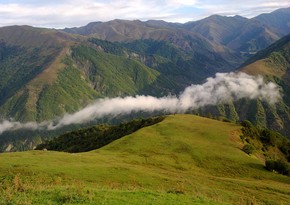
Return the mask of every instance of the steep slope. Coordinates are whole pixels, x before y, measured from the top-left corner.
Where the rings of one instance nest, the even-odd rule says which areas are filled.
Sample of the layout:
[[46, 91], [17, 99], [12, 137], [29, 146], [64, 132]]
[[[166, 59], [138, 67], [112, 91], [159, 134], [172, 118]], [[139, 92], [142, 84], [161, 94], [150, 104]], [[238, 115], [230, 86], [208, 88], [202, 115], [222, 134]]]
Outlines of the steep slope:
[[[290, 36], [289, 34], [266, 49], [261, 51], [254, 58], [250, 59], [243, 67], [241, 71], [254, 75], [262, 75], [266, 78], [275, 82], [280, 85], [283, 92], [283, 98], [281, 102], [273, 108], [269, 110], [273, 111], [270, 113], [274, 118], [276, 123], [271, 122], [268, 121], [267, 125], [278, 128], [279, 127], [283, 130], [289, 135], [290, 131], [290, 97], [289, 93], [290, 89]], [[266, 116], [266, 119], [269, 119], [269, 117]], [[267, 111], [266, 107], [263, 108]]]
[[240, 16], [228, 17], [217, 15], [213, 15], [199, 21], [189, 22], [184, 24], [184, 27], [194, 32], [199, 33], [203, 36], [210, 40], [226, 45], [231, 41], [239, 34], [242, 25], [243, 26], [248, 20], [248, 19]]
[[98, 150], [86, 153], [70, 154], [60, 152], [36, 151], [0, 154], [0, 160], [1, 166], [0, 203], [8, 202], [13, 204], [46, 203], [89, 204], [97, 202], [111, 204], [136, 204], [142, 200], [142, 204], [238, 204], [287, 204], [290, 199], [289, 194], [290, 181], [289, 177], [273, 173], [264, 169], [264, 163], [253, 156], [248, 155], [241, 151], [240, 127], [235, 125], [190, 115], [176, 115], [168, 117], [160, 123], [147, 127], [114, 142]]
[[[220, 43], [225, 46], [235, 51], [243, 52], [241, 54], [246, 54], [250, 52], [256, 52], [268, 46], [277, 40], [285, 34], [278, 31], [273, 27], [269, 24], [265, 24], [257, 18], [252, 19], [248, 19], [240, 16], [229, 17], [214, 15], [198, 21], [183, 24], [185, 28], [193, 32], [198, 33], [202, 35], [208, 39], [212, 41]], [[281, 27], [286, 29], [287, 25], [281, 26]]]
[[154, 70], [149, 68], [140, 62], [123, 55], [113, 54], [103, 51], [101, 47], [96, 48], [96, 45], [87, 42], [86, 38], [76, 35], [72, 35], [55, 30], [35, 28], [26, 26], [16, 26], [0, 28], [1, 49], [0, 52], [0, 110], [1, 114], [0, 119], [7, 119], [11, 118], [22, 121], [41, 121], [54, 118], [68, 112], [72, 112], [76, 111], [98, 97], [134, 95], [155, 81], [159, 73]]
[[0, 29], [1, 49], [1, 55], [0, 74], [1, 78], [0, 85], [0, 104], [2, 104], [10, 97], [27, 83], [34, 78], [53, 62], [56, 57], [61, 53], [62, 45], [51, 33], [47, 33], [45, 29], [35, 29], [26, 26], [22, 27], [15, 26], [13, 27], [5, 27]]
[[[143, 40], [134, 41], [120, 44], [132, 52], [136, 53], [141, 61], [148, 66], [153, 68], [161, 73], [160, 77], [153, 86], [160, 89], [164, 88], [170, 92], [177, 94], [190, 84], [202, 82], [206, 77], [214, 75], [217, 72], [231, 71], [230, 64], [231, 62], [226, 61], [217, 54], [213, 52], [208, 53], [204, 48], [202, 42], [196, 42], [195, 46], [186, 50], [181, 49], [165, 41]], [[163, 95], [166, 95], [166, 92], [162, 91]]]
[[[81, 78], [80, 72], [70, 66], [68, 62], [65, 62], [65, 58], [69, 54], [70, 46], [80, 41], [83, 37], [72, 36], [62, 32], [54, 30], [36, 28], [25, 26], [14, 26], [12, 27], [5, 27], [0, 29], [0, 38], [5, 46], [2, 50], [2, 60], [0, 64], [1, 88], [0, 92], [1, 96], [0, 108], [1, 112], [1, 118], [13, 118], [16, 120], [27, 121], [42, 120], [54, 117], [66, 111], [70, 111], [78, 109], [82, 103], [91, 99], [96, 95], [92, 89]], [[74, 91], [67, 89], [72, 86], [76, 86]], [[16, 49], [16, 52], [8, 52], [11, 48]], [[75, 78], [75, 82], [70, 80]], [[55, 93], [50, 93], [51, 89]], [[76, 102], [80, 100], [81, 98], [82, 102]]]
[[[101, 51], [106, 48], [104, 44], [102, 48], [101, 46], [96, 49], [87, 45], [80, 45], [72, 48], [72, 57], [76, 65], [83, 70], [87, 77], [90, 81], [93, 88], [97, 91], [104, 97], [110, 97], [121, 96], [134, 95], [138, 94], [142, 90], [151, 85], [156, 79], [160, 73], [146, 66], [140, 62], [132, 58], [126, 56], [122, 54], [114, 54], [109, 51]], [[121, 47], [119, 52], [125, 52]], [[117, 47], [112, 44], [109, 44], [114, 48]], [[94, 45], [99, 45], [95, 43]]]
[[276, 29], [276, 31], [284, 35], [286, 35], [290, 33], [290, 8], [281, 8], [270, 13], [264, 14], [262, 14], [256, 17], [255, 18], [264, 24], [271, 27]]
[[290, 135], [290, 98], [289, 94], [290, 88], [290, 47], [290, 35], [288, 35], [261, 51], [247, 61], [240, 69], [240, 71], [253, 75], [261, 75], [267, 80], [277, 83], [281, 87], [282, 95], [282, 100], [275, 105], [270, 105], [262, 101], [253, 101], [245, 100], [234, 103], [230, 102], [226, 105], [221, 105], [215, 108], [211, 108], [205, 112], [201, 113], [208, 115], [210, 111], [213, 115], [221, 115], [229, 118], [235, 121], [243, 120], [247, 119], [262, 127], [268, 127], [272, 129], [280, 131], [289, 137]]
[[216, 61], [218, 62], [227, 61], [218, 69], [233, 69], [242, 62], [243, 59], [236, 53], [226, 47], [225, 47], [218, 42], [207, 39], [198, 33], [191, 32], [187, 29], [182, 29], [183, 26], [174, 24], [152, 21], [143, 22], [141, 21], [114, 20], [107, 22], [99, 22], [91, 23], [81, 28], [64, 29], [64, 31], [71, 33], [75, 33], [87, 36], [92, 36], [101, 39], [113, 42], [131, 42], [137, 40], [146, 40], [165, 41], [186, 52], [194, 52], [202, 58], [204, 62], [211, 60], [215, 57], [217, 57]]
[[265, 48], [279, 39], [283, 35], [276, 34], [274, 30], [258, 21], [254, 19], [251, 19], [248, 21], [240, 28], [238, 36], [237, 36], [227, 44], [228, 47], [234, 50], [238, 50], [242, 52], [256, 52], [260, 50]]

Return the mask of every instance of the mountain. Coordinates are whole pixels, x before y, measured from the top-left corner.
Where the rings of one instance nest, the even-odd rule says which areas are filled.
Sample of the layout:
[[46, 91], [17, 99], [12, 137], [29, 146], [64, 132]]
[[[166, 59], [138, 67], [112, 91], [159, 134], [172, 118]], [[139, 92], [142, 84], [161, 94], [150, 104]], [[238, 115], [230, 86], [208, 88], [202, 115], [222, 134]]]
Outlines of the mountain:
[[252, 101], [248, 100], [244, 100], [233, 103], [233, 102], [213, 108], [201, 111], [204, 115], [208, 115], [210, 113], [216, 116], [223, 116], [235, 121], [239, 121], [247, 119], [250, 120], [261, 127], [268, 127], [275, 130], [278, 130], [289, 137], [290, 131], [290, 91], [290, 51], [290, 35], [287, 35], [265, 49], [259, 52], [243, 64], [239, 70], [240, 71], [253, 75], [261, 75], [268, 81], [276, 82], [281, 88], [282, 96], [282, 100], [275, 105], [271, 105], [259, 100]]
[[280, 127], [280, 129], [284, 129], [289, 137], [290, 130], [289, 126], [290, 122], [290, 94], [289, 96], [290, 87], [290, 35], [286, 36], [270, 46], [266, 49], [261, 51], [255, 56], [246, 62], [241, 69], [241, 71], [254, 75], [261, 75], [268, 79], [273, 81], [280, 85], [283, 92], [283, 101], [271, 110], [272, 120], [274, 117], [276, 123], [270, 122], [268, 120], [268, 126], [274, 128]]
[[[215, 15], [199, 21], [181, 24], [150, 20], [145, 22], [139, 21], [115, 20], [108, 22], [95, 22], [83, 27], [60, 30], [29, 27], [31, 26], [13, 26], [0, 28], [0, 120], [8, 119], [22, 122], [35, 121], [39, 122], [54, 119], [68, 113], [73, 113], [100, 98], [111, 97], [121, 97], [139, 95], [149, 95], [158, 96], [177, 95], [191, 84], [201, 83], [208, 77], [212, 76], [217, 72], [224, 72], [235, 71], [249, 56], [249, 51], [255, 52], [280, 37], [280, 33], [269, 25], [263, 23], [257, 19], [247, 19], [239, 16], [225, 17]], [[262, 126], [268, 126], [287, 135], [287, 103], [282, 105], [275, 110], [269, 108], [261, 102], [257, 103], [246, 103], [238, 106], [231, 102], [227, 105], [223, 105], [212, 111], [213, 116], [218, 114], [236, 121], [249, 118], [252, 122], [256, 122]], [[5, 149], [12, 144], [18, 143], [9, 141], [12, 135], [4, 132], [1, 136], [1, 150]], [[21, 139], [35, 135], [28, 132], [18, 133], [14, 137], [21, 135]], [[28, 140], [29, 144], [21, 145], [23, 147], [34, 147], [35, 143]], [[246, 106], [248, 114], [241, 111]], [[36, 133], [37, 137], [42, 139], [46, 138]]]
[[[66, 32], [89, 36], [113, 42], [130, 42], [138, 40], [147, 40], [164, 41], [168, 42], [173, 45], [186, 52], [193, 52], [202, 53], [202, 55], [208, 55], [207, 58], [213, 58], [213, 53], [222, 60], [227, 60], [231, 65], [224, 65], [224, 69], [229, 68], [233, 68], [243, 60], [235, 51], [233, 51], [214, 41], [208, 40], [198, 33], [191, 32], [185, 29], [182, 29], [180, 24], [172, 24], [164, 22], [154, 21], [150, 21], [144, 22], [137, 20], [133, 21], [123, 20], [114, 20], [107, 22], [100, 22], [90, 23], [84, 27], [68, 29], [70, 28], [64, 29], [65, 33]], [[214, 61], [220, 61], [218, 58]]]
[[198, 33], [210, 40], [226, 45], [235, 38], [239, 33], [242, 25], [244, 25], [248, 20], [249, 19], [239, 16], [229, 17], [217, 15], [213, 15], [198, 21], [189, 22], [184, 24], [184, 27], [189, 30], [193, 32]]
[[241, 52], [244, 54], [254, 53], [265, 48], [283, 36], [290, 32], [289, 22], [290, 16], [289, 12], [290, 8], [283, 8], [267, 14], [262, 14], [256, 17], [249, 19], [239, 16], [228, 17], [217, 15], [213, 15], [201, 20], [190, 22], [184, 24], [170, 23], [163, 21], [156, 21], [152, 20], [143, 22], [138, 20], [132, 21], [118, 19], [107, 22], [92, 22], [85, 26], [77, 28], [68, 28], [64, 29], [65, 32], [83, 35], [86, 36], [91, 36], [110, 41], [130, 41], [143, 39], [166, 40], [177, 45], [182, 47], [184, 39], [184, 37], [189, 36], [194, 39], [199, 39], [203, 36], [212, 43], [219, 45], [220, 48], [224, 47], [236, 52]]
[[143, 39], [165, 40], [171, 37], [173, 38], [177, 38], [179, 34], [184, 35], [182, 31], [183, 30], [175, 29], [179, 26], [171, 26], [176, 24], [160, 21], [151, 21], [143, 22], [139, 20], [135, 20], [133, 21], [116, 19], [111, 21], [105, 22], [94, 22], [90, 23], [85, 26], [77, 28], [65, 28], [63, 31], [70, 33], [83, 35], [86, 36], [92, 36], [96, 37], [100, 39], [111, 41], [129, 41]]
[[[268, 46], [277, 40], [284, 35], [285, 35], [283, 31], [278, 30], [270, 24], [265, 23], [257, 18], [249, 19], [239, 16], [229, 17], [217, 15], [214, 15], [198, 21], [185, 23], [184, 27], [195, 33], [199, 33], [208, 39], [221, 44], [233, 50], [245, 53], [252, 52], [256, 52]], [[281, 25], [282, 28], [287, 28], [287, 23], [285, 26]], [[272, 14], [266, 14], [270, 16]]]
[[267, 47], [268, 46], [273, 43], [281, 37], [283, 36], [283, 35], [275, 33], [273, 29], [270, 27], [264, 25], [260, 22], [254, 19], [251, 19], [245, 23], [240, 29], [238, 35], [227, 44], [228, 47], [234, 50], [238, 50], [241, 52], [256, 52]]
[[[143, 204], [211, 204], [215, 205], [232, 204], [286, 204], [290, 201], [289, 193], [290, 177], [265, 170], [264, 160], [254, 154], [248, 155], [242, 149], [244, 142], [240, 139], [241, 127], [236, 125], [191, 115], [171, 115], [161, 122], [151, 126], [143, 128], [112, 143], [99, 149], [88, 152], [70, 154], [62, 152], [48, 151], [30, 151], [18, 153], [4, 153], [0, 155], [1, 171], [1, 182], [0, 203], [23, 204], [27, 203], [38, 204], [90, 204], [94, 203], [115, 204], [139, 204], [141, 200]], [[276, 147], [268, 146], [269, 151]]]
[[98, 97], [105, 96], [133, 95], [146, 86], [154, 82], [158, 75], [158, 72], [133, 59], [123, 56], [115, 55], [103, 52], [101, 48], [94, 48], [85, 38], [55, 30], [16, 26], [0, 28], [1, 50], [0, 77], [1, 75], [0, 90], [0, 110], [2, 119], [12, 118], [22, 121], [40, 121], [53, 118], [63, 113], [76, 111]]
[[289, 22], [290, 16], [290, 8], [283, 8], [279, 9], [267, 14], [262, 14], [254, 18], [266, 25], [273, 28], [279, 33], [286, 35], [290, 33], [290, 26]]
[[[34, 28], [27, 26], [0, 27], [1, 53], [0, 74], [1, 78], [0, 87], [0, 105], [1, 119], [11, 118], [22, 121], [41, 121], [53, 118], [67, 112], [74, 112], [99, 97], [111, 97], [141, 94], [164, 95], [171, 93], [178, 93], [190, 84], [199, 82], [217, 72], [231, 71], [242, 62], [242, 58], [233, 52], [198, 35], [187, 33], [181, 30], [151, 28], [152, 33], [159, 33], [159, 30], [165, 30], [164, 38], [157, 40], [149, 39], [120, 43], [114, 43], [93, 38], [51, 29]], [[124, 22], [115, 21], [111, 23], [121, 29]], [[134, 22], [139, 26], [140, 22]], [[131, 23], [125, 21], [126, 25]], [[134, 28], [128, 27], [129, 30]]]
[[[11, 117], [17, 120], [25, 121], [32, 120], [41, 120], [50, 118], [61, 112], [72, 110], [76, 110], [79, 105], [91, 99], [96, 95], [93, 90], [80, 76], [80, 71], [74, 68], [68, 69], [68, 64], [64, 60], [69, 52], [71, 45], [81, 40], [81, 37], [72, 37], [71, 35], [55, 30], [35, 28], [26, 26], [14, 26], [10, 27], [4, 27], [0, 29], [0, 38], [3, 46], [1, 50], [0, 77], [1, 75], [0, 92], [1, 99], [0, 101], [1, 119]], [[76, 88], [73, 93], [69, 93], [70, 91], [66, 88], [71, 88], [74, 86]], [[59, 93], [55, 95], [54, 91]], [[75, 82], [71, 81], [75, 78]]]

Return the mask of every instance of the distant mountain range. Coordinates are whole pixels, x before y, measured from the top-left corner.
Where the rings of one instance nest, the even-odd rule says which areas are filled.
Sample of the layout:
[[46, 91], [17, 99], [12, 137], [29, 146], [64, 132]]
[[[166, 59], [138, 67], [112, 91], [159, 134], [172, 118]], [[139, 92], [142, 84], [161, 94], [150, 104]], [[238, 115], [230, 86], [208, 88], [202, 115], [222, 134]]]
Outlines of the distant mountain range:
[[[247, 118], [264, 126], [270, 126], [285, 133], [289, 133], [289, 76], [289, 35], [270, 47], [267, 47], [290, 32], [290, 8], [276, 10], [268, 14], [262, 14], [254, 18], [249, 19], [239, 16], [228, 17], [216, 15], [200, 20], [183, 24], [152, 20], [144, 22], [140, 21], [115, 20], [107, 22], [94, 22], [80, 28], [67, 28], [62, 30], [38, 28], [27, 26], [12, 26], [0, 28], [0, 118], [24, 121], [41, 121], [51, 119], [66, 113], [74, 112], [85, 106], [97, 98], [147, 94], [157, 96], [162, 96], [170, 94], [177, 94], [192, 83], [199, 83], [218, 72], [228, 72], [240, 69], [251, 74], [260, 74], [282, 86], [284, 93], [283, 101], [275, 108], [269, 108], [260, 101], [255, 106], [262, 107], [263, 123], [258, 120], [258, 113], [253, 111], [253, 106], [248, 106], [229, 105], [234, 112], [227, 114], [218, 113], [235, 120]], [[268, 48], [253, 56], [257, 51]]]
[[262, 14], [252, 19], [248, 19], [240, 16], [228, 17], [217, 15], [213, 15], [201, 20], [183, 24], [177, 23], [170, 23], [163, 21], [157, 21], [151, 20], [144, 22], [137, 20], [133, 21], [121, 20], [115, 20], [107, 22], [94, 22], [82, 27], [76, 28], [67, 28], [63, 30], [74, 34], [78, 34], [86, 36], [93, 36], [105, 40], [122, 42], [143, 39], [166, 40], [185, 48], [184, 41], [181, 40], [183, 36], [190, 36], [197, 39], [201, 38], [201, 35], [213, 43], [222, 45], [239, 52], [255, 52], [264, 48], [290, 32], [289, 18], [290, 16], [290, 8], [283, 8], [268, 14]]

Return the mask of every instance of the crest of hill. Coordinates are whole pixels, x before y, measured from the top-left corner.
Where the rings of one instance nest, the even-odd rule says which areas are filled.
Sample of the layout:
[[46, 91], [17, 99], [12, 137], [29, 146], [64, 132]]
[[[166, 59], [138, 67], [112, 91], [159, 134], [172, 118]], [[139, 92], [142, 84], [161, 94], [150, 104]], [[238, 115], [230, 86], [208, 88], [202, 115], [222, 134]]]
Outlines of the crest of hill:
[[46, 48], [51, 47], [55, 47], [57, 48], [62, 46], [66, 43], [78, 41], [79, 41], [84, 38], [83, 37], [76, 35], [71, 35], [67, 33], [57, 30], [53, 29], [39, 28], [28, 26], [9, 26], [5, 27], [1, 27], [0, 30], [0, 40], [4, 41], [5, 42], [9, 45], [17, 46], [26, 47], [32, 48], [37, 47], [41, 48], [42, 47]]
[[[162, 200], [160, 204], [167, 204], [173, 200], [175, 204], [188, 204], [195, 203], [197, 199], [201, 199], [200, 204], [237, 204], [241, 202], [272, 204], [286, 204], [289, 200], [289, 177], [273, 173], [264, 169], [264, 163], [260, 160], [241, 151], [242, 142], [239, 137], [241, 127], [233, 124], [190, 115], [171, 115], [161, 122], [149, 127], [143, 128], [112, 143], [100, 149], [85, 153], [71, 154], [61, 152], [39, 151], [33, 151], [18, 153], [5, 153], [0, 155], [1, 173], [3, 187], [14, 187], [15, 182], [14, 178], [17, 172], [16, 179], [25, 185], [23, 192], [12, 192], [9, 199], [14, 204], [26, 197], [39, 202], [49, 199], [54, 203], [62, 202], [77, 203], [81, 202], [85, 204], [94, 201], [106, 200], [106, 204], [118, 200], [118, 204], [127, 204], [134, 201], [150, 204], [157, 199]], [[102, 190], [107, 190], [105, 199], [98, 196], [102, 195]], [[154, 192], [154, 201], [149, 199]], [[72, 194], [74, 198], [64, 198]], [[161, 193], [163, 198], [158, 198]], [[119, 194], [116, 197], [116, 189]], [[123, 195], [120, 201], [119, 195]]]

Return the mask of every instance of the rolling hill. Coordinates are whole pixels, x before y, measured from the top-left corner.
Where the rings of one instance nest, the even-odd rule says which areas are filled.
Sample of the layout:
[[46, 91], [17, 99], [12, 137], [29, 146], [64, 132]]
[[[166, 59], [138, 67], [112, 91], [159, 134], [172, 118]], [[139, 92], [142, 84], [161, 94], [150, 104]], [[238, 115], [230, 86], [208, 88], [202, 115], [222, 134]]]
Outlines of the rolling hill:
[[89, 152], [74, 154], [46, 151], [32, 151], [17, 153], [5, 153], [0, 155], [1, 170], [0, 175], [1, 179], [0, 188], [0, 203], [25, 204], [54, 204], [58, 203], [73, 204], [89, 204], [98, 202], [104, 204], [134, 204], [142, 202], [142, 204], [274, 204], [287, 204], [290, 199], [289, 194], [290, 182], [289, 177], [267, 171], [264, 167], [264, 162], [252, 155], [248, 155], [240, 150], [243, 144], [240, 139], [241, 127], [236, 125], [191, 115], [174, 115], [166, 117], [164, 121], [149, 127], [144, 128], [130, 135], [124, 137], [100, 149]]

